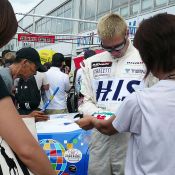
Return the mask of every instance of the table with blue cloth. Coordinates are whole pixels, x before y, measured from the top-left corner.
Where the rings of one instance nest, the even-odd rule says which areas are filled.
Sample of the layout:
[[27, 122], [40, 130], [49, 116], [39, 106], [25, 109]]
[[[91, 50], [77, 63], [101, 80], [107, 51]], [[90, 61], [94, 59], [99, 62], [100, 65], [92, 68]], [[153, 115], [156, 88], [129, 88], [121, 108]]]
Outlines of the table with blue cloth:
[[50, 116], [50, 120], [42, 122], [37, 122], [36, 125], [37, 133], [40, 146], [43, 148], [47, 155], [51, 163], [54, 170], [56, 171], [57, 175], [87, 175], [88, 164], [89, 156], [88, 149], [88, 145], [90, 138], [90, 131], [85, 131], [80, 128], [79, 127], [76, 123], [74, 123], [73, 117], [77, 114], [73, 113], [70, 113], [68, 114], [60, 114], [52, 115]]

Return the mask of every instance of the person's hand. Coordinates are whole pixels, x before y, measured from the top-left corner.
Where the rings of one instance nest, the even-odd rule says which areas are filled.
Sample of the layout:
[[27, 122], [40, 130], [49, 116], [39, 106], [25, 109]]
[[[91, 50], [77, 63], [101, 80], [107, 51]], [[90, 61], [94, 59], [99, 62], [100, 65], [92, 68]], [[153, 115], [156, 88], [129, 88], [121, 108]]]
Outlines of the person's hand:
[[41, 121], [45, 121], [49, 119], [48, 115], [45, 115], [44, 112], [38, 111], [32, 111], [29, 115], [29, 116], [34, 117], [36, 122]]
[[83, 116], [85, 117], [76, 121], [76, 122], [79, 126], [81, 128], [85, 130], [89, 130], [94, 128], [92, 121], [94, 118], [93, 116]]

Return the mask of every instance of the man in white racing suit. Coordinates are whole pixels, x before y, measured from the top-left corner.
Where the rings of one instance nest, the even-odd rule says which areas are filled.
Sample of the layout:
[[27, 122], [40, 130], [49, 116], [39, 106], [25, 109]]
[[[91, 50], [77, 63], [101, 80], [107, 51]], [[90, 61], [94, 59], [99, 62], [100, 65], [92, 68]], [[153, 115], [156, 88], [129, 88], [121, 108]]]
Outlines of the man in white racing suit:
[[[114, 112], [121, 104], [125, 97], [133, 92], [137, 89], [141, 88], [140, 82], [142, 81], [145, 74], [145, 68], [143, 63], [138, 52], [134, 47], [128, 37], [128, 33], [127, 26], [123, 18], [122, 18], [116, 14], [108, 14], [100, 19], [97, 27], [98, 33], [101, 40], [101, 45], [105, 51], [105, 52], [95, 55], [89, 58], [82, 63], [82, 67], [83, 71], [82, 79], [81, 92], [84, 96], [83, 104], [79, 105], [79, 111], [85, 114], [92, 114], [104, 111], [99, 114], [104, 115], [108, 112]], [[89, 160], [88, 175], [124, 175], [124, 163], [126, 155], [126, 152], [129, 135], [128, 133], [120, 134], [116, 134], [111, 136], [107, 136], [100, 133], [95, 129], [92, 134], [91, 140], [89, 145], [90, 155]]]

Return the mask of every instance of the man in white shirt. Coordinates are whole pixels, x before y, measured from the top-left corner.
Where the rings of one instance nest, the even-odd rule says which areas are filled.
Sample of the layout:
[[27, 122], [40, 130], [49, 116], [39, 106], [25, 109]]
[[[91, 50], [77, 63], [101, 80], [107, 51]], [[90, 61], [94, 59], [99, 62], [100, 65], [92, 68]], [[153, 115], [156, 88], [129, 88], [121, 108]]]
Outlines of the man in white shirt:
[[50, 87], [48, 91], [46, 91], [46, 95], [47, 99], [51, 99], [50, 98], [53, 94], [55, 90], [59, 87], [59, 89], [58, 91], [53, 98], [51, 102], [45, 111], [46, 114], [52, 114], [63, 113], [67, 113], [66, 96], [70, 88], [69, 77], [68, 75], [60, 71], [64, 63], [64, 58], [63, 54], [59, 53], [55, 53], [52, 58], [52, 66], [46, 73], [46, 74]]

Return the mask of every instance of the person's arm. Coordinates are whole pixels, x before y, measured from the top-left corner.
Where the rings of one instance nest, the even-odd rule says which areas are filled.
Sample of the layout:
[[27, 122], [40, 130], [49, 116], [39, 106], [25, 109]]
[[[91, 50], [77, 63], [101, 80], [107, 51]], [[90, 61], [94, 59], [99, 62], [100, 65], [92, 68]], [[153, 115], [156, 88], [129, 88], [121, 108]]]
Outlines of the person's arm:
[[141, 98], [135, 93], [133, 93], [127, 97], [126, 98], [123, 102], [120, 107], [114, 114], [114, 116], [113, 116], [107, 120], [100, 120], [92, 116], [83, 116], [85, 117], [75, 122], [83, 129], [88, 130], [94, 128], [95, 128], [102, 133], [107, 135], [111, 135], [117, 132], [121, 133], [122, 132], [130, 132], [136, 134], [140, 134], [141, 130], [142, 112], [140, 106], [138, 102], [138, 98]]
[[37, 110], [33, 111], [29, 114], [27, 115], [22, 115], [20, 116], [24, 118], [27, 117], [27, 118], [34, 117], [35, 118], [35, 122], [43, 121], [47, 121], [49, 119], [48, 114], [47, 116], [44, 112], [40, 111], [35, 111]]
[[21, 118], [17, 112], [14, 106], [10, 97], [5, 97], [0, 100], [0, 109], [1, 113], [0, 118], [0, 134], [2, 137], [10, 146], [19, 157], [22, 161], [34, 174], [39, 175], [52, 175], [56, 174], [52, 168], [50, 163], [47, 157], [42, 149], [26, 127]]
[[85, 130], [89, 130], [95, 128], [100, 132], [107, 135], [112, 135], [116, 133], [117, 133], [117, 131], [113, 126], [112, 124], [113, 120], [117, 117], [113, 116], [110, 119], [106, 120], [100, 120], [92, 116], [85, 116], [85, 117], [75, 122], [79, 125], [79, 127]]

